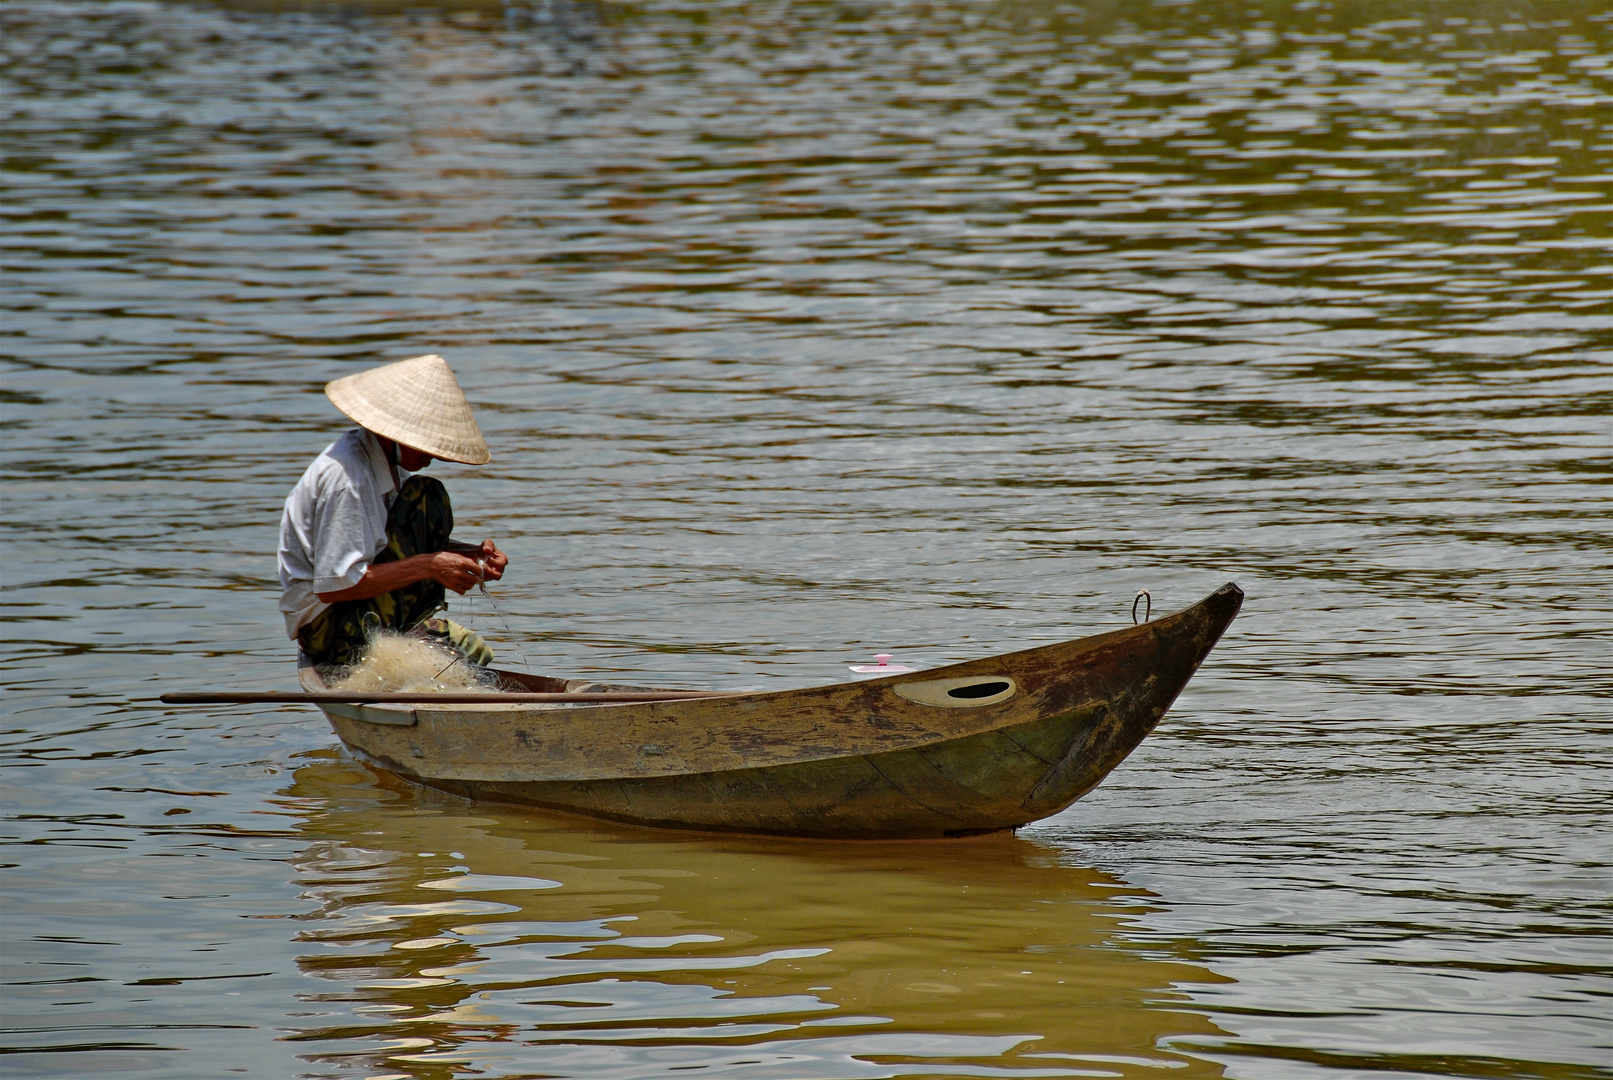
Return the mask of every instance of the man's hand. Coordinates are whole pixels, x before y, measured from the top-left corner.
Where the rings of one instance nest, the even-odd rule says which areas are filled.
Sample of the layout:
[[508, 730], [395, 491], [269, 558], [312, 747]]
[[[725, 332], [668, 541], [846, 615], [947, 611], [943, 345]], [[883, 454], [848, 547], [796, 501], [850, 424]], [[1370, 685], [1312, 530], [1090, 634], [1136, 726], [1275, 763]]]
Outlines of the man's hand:
[[486, 580], [500, 580], [504, 570], [508, 564], [508, 557], [490, 540], [485, 540], [481, 543], [479, 558], [484, 567]]
[[508, 557], [490, 540], [483, 540], [479, 546], [450, 540], [447, 551], [470, 558], [483, 566], [485, 580], [500, 580], [508, 563]]
[[458, 594], [464, 594], [484, 579], [484, 571], [478, 560], [453, 552], [444, 551], [413, 557], [427, 560], [427, 576]]

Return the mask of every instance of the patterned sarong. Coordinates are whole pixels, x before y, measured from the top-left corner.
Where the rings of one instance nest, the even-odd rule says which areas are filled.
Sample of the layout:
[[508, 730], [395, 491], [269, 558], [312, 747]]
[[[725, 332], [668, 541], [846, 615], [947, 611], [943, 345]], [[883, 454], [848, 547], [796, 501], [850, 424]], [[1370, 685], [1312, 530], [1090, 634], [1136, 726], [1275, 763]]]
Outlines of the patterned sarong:
[[[492, 653], [480, 636], [450, 621], [431, 617], [445, 606], [445, 589], [441, 583], [428, 579], [365, 599], [342, 601], [328, 607], [298, 632], [298, 643], [304, 653], [318, 666], [345, 666], [358, 661], [370, 635], [378, 629], [423, 633], [455, 648], [471, 660], [484, 666], [492, 661]], [[403, 483], [390, 510], [386, 525], [387, 545], [371, 562], [376, 565], [445, 550], [454, 525], [449, 496], [440, 480], [415, 474]]]

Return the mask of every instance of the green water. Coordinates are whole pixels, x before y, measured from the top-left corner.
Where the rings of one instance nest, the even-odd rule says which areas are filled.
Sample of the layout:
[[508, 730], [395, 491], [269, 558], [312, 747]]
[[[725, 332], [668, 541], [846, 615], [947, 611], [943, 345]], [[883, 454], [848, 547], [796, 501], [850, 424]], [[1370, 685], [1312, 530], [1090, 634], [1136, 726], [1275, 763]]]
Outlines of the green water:
[[[1585, 1078], [1613, 1076], [1609, 845], [1609, 477], [1613, 470], [1613, 16], [1597, 3], [1364, 3], [255, 5], [0, 2], [0, 353], [4, 359], [3, 1020], [6, 1076], [859, 1080], [890, 1077]], [[319, 390], [338, 374], [432, 350], [453, 362], [495, 453], [485, 468], [442, 466], [464, 538], [496, 537], [513, 558], [507, 579], [454, 612], [535, 671], [676, 686], [780, 688], [835, 681], [879, 650], [924, 667], [1125, 626], [1138, 588], [1174, 610], [1235, 579], [1249, 594], [1243, 613], [1156, 733], [1092, 796], [1017, 835], [928, 844], [838, 844], [654, 834], [422, 793], [354, 762], [309, 709], [161, 709], [162, 690], [295, 687], [272, 575], [280, 500], [342, 424]]]

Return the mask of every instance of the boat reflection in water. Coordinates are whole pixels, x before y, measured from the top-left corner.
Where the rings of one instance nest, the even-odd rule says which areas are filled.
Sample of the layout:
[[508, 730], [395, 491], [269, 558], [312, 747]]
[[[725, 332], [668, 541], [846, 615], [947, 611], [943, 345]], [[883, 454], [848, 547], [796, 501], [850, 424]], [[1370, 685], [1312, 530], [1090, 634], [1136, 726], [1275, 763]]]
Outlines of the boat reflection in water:
[[731, 1071], [744, 1077], [1045, 1076], [1220, 1076], [1220, 1065], [1170, 1050], [1171, 1039], [1221, 1034], [1203, 1015], [1183, 1010], [1182, 984], [1225, 981], [1194, 965], [1156, 958], [1123, 938], [1125, 920], [1147, 911], [1148, 895], [1089, 867], [1058, 865], [1049, 853], [1009, 834], [941, 841], [835, 842], [658, 832], [458, 799], [423, 790], [332, 751], [319, 751], [285, 792], [311, 841], [296, 866], [314, 910], [302, 918], [300, 967], [324, 986], [310, 991], [305, 1058], [346, 1075], [401, 1077], [532, 1076], [604, 1079]]

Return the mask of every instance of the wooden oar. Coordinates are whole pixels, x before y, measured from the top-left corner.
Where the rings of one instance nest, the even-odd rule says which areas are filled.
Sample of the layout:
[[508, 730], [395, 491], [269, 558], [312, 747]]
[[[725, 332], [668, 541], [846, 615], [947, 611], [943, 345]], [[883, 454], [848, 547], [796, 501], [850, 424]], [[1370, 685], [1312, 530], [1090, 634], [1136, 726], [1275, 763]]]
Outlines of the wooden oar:
[[551, 703], [604, 704], [704, 699], [737, 696], [726, 692], [684, 691], [645, 691], [554, 693], [404, 693], [398, 692], [352, 693], [337, 691], [313, 692], [255, 692], [241, 693], [175, 692], [162, 694], [159, 699], [162, 703], [179, 705], [276, 703], [415, 704], [475, 704], [494, 705]]

